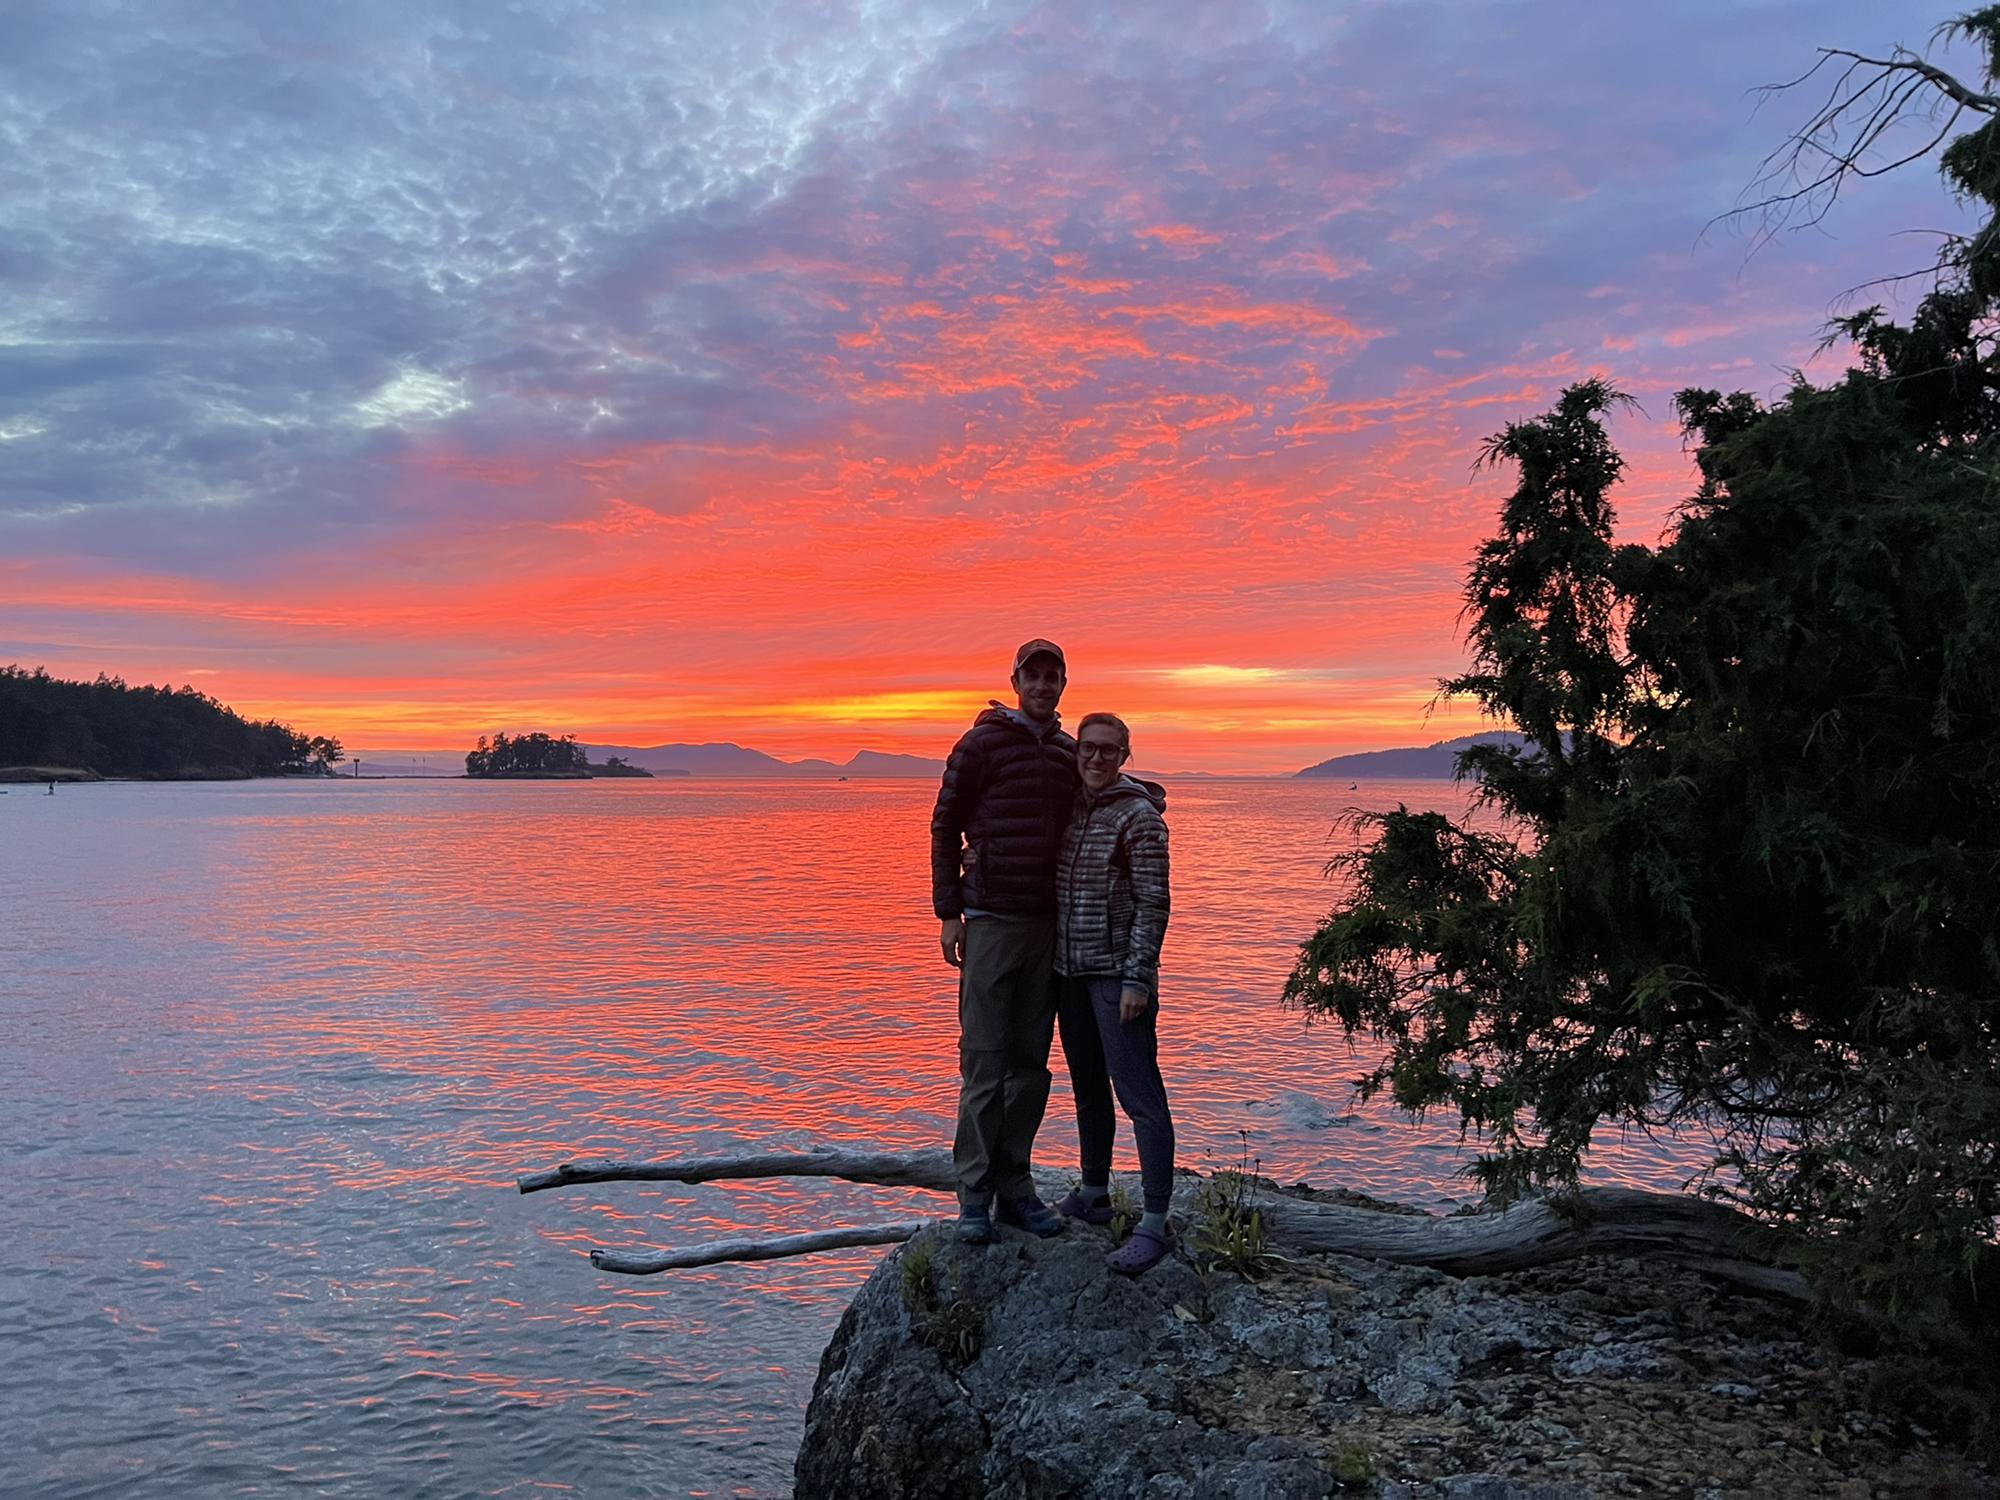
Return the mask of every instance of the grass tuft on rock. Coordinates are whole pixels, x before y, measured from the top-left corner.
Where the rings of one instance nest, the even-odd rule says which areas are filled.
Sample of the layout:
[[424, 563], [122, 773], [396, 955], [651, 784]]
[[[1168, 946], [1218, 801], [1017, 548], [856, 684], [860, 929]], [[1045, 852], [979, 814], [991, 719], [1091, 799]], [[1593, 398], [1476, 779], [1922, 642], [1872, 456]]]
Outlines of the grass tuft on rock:
[[1272, 1252], [1261, 1209], [1256, 1205], [1255, 1177], [1242, 1171], [1224, 1170], [1204, 1182], [1194, 1198], [1188, 1242], [1197, 1265], [1205, 1274], [1221, 1268], [1255, 1281], [1279, 1259]]
[[902, 1300], [911, 1317], [912, 1330], [918, 1342], [936, 1353], [950, 1367], [959, 1370], [976, 1359], [983, 1346], [987, 1323], [985, 1310], [963, 1295], [955, 1274], [950, 1275], [950, 1295], [941, 1295], [938, 1284], [936, 1245], [928, 1240], [916, 1240], [905, 1246], [900, 1257], [900, 1285]]

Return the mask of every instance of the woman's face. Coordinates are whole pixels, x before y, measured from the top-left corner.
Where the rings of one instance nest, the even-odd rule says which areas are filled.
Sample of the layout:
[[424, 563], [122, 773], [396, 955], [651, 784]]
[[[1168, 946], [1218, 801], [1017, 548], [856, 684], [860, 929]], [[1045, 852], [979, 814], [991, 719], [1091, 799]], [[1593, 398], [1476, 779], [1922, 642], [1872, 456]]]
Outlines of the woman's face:
[[1100, 723], [1091, 725], [1082, 731], [1078, 743], [1078, 765], [1085, 788], [1093, 792], [1101, 791], [1117, 779], [1128, 753], [1115, 726]]

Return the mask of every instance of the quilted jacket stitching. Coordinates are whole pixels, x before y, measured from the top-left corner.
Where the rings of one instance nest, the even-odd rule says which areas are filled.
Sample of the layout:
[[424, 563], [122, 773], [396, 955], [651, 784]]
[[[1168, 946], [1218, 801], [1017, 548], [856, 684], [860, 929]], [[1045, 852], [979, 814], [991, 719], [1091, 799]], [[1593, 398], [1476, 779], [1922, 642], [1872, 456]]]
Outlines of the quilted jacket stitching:
[[1064, 832], [1078, 785], [1073, 737], [1060, 729], [1040, 738], [1004, 710], [985, 710], [954, 746], [943, 775], [930, 829], [934, 913], [943, 921], [961, 914], [969, 906], [1003, 915], [1044, 916], [1054, 912], [1056, 867]]
[[1080, 800], [1066, 837], [1057, 881], [1058, 967], [1065, 975], [1114, 974], [1157, 991], [1159, 958], [1170, 913], [1168, 833], [1165, 821], [1148, 795], [1136, 782], [1116, 796], [1101, 797], [1094, 806]]

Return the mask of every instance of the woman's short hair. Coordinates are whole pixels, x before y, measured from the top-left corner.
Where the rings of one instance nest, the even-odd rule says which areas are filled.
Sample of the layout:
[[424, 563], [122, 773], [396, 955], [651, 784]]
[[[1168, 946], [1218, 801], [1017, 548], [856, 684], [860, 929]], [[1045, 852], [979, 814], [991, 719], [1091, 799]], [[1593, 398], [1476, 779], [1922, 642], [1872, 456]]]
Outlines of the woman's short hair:
[[1129, 728], [1119, 716], [1106, 712], [1094, 712], [1086, 715], [1079, 724], [1077, 732], [1079, 739], [1084, 731], [1097, 724], [1109, 725], [1117, 731], [1123, 748], [1129, 752], [1131, 745], [1131, 736]]

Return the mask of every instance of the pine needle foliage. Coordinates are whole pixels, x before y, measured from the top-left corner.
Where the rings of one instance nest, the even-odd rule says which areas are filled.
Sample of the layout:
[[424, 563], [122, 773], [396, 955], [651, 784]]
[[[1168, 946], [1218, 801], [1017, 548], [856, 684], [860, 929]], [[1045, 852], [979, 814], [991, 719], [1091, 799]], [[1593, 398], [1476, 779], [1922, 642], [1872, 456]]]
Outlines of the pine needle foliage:
[[[1702, 479], [1657, 546], [1616, 544], [1611, 496], [1622, 467], [1604, 423], [1624, 398], [1601, 380], [1571, 386], [1544, 417], [1508, 426], [1480, 456], [1517, 474], [1494, 535], [1472, 559], [1465, 595], [1472, 669], [1442, 687], [1523, 730], [1529, 745], [1461, 754], [1506, 836], [1405, 809], [1361, 816], [1363, 839], [1330, 870], [1344, 881], [1341, 904], [1301, 948], [1286, 1001], [1388, 1044], [1361, 1087], [1417, 1114], [1451, 1110], [1484, 1147], [1471, 1171], [1497, 1199], [1573, 1183], [1592, 1136], [1604, 1127], [1699, 1127], [1722, 1140], [1709, 1185], [1791, 1235], [1829, 1310], [1862, 1317], [1887, 1349], [1945, 1351], [1968, 1429], [1999, 1432], [2000, 989], [2000, 240], [1994, 223], [1952, 248], [1935, 288], [1904, 325], [1871, 307], [1834, 325], [1854, 367], [1826, 386], [1796, 378], [1776, 401], [1690, 389], [1676, 403]], [[1944, 154], [1946, 179], [1965, 199], [2000, 206], [2000, 144], [1990, 115]], [[2000, 7], [1960, 24], [2000, 61]]]

